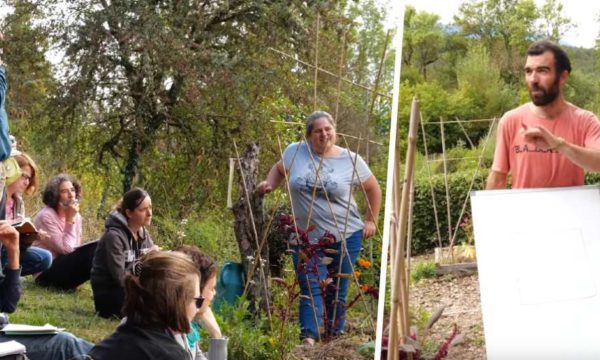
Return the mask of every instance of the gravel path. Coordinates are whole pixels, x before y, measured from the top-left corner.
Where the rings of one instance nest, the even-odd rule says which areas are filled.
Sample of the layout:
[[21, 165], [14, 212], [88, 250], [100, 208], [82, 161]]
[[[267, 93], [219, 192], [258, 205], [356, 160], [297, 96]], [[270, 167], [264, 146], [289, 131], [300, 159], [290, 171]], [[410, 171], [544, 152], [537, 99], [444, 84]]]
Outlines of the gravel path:
[[478, 275], [459, 276], [447, 275], [433, 279], [422, 279], [412, 286], [410, 290], [410, 309], [424, 308], [431, 315], [440, 305], [446, 305], [443, 315], [433, 327], [427, 343], [431, 346], [439, 346], [447, 336], [451, 334], [453, 327], [453, 323], [457, 325], [459, 331], [465, 333], [464, 341], [451, 350], [447, 359], [464, 360], [485, 359], [485, 344], [480, 302]]

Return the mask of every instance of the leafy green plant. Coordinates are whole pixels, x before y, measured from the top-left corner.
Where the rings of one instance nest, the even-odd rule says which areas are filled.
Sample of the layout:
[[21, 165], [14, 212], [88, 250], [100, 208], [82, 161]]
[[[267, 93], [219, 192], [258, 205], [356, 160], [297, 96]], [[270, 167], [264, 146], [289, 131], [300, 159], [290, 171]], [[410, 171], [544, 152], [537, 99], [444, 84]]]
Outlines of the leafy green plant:
[[431, 278], [435, 277], [437, 272], [437, 268], [435, 263], [431, 261], [423, 261], [425, 262], [420, 262], [416, 264], [414, 268], [411, 272], [411, 282], [415, 283], [422, 279], [427, 278]]
[[248, 310], [249, 302], [241, 297], [236, 305], [223, 304], [218, 318], [223, 334], [229, 337], [228, 355], [230, 359], [249, 360], [265, 360], [286, 359], [291, 351], [298, 341], [300, 331], [295, 321], [286, 321], [278, 316], [272, 316], [270, 326], [266, 314], [260, 313], [254, 317]]

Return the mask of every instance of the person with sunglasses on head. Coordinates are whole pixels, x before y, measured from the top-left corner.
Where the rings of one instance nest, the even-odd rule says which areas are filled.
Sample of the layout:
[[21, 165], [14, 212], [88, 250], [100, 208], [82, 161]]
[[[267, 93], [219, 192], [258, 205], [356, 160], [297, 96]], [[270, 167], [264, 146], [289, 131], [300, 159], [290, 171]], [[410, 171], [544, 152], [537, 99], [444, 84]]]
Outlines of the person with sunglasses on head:
[[[7, 179], [6, 185], [6, 194], [5, 219], [15, 223], [26, 220], [23, 193], [30, 196], [34, 194], [38, 185], [38, 168], [34, 161], [25, 153], [14, 150], [11, 157], [19, 167], [20, 171], [16, 173], [16, 177], [11, 179]], [[21, 272], [21, 276], [25, 276], [43, 272], [50, 268], [52, 261], [52, 254], [46, 249], [35, 246], [30, 246], [36, 237], [29, 235], [22, 235], [20, 238], [20, 245], [21, 251], [20, 260], [22, 268]], [[8, 254], [4, 248], [1, 253], [1, 260], [5, 266], [8, 262]], [[48, 236], [44, 232], [40, 232], [37, 236]]]
[[[212, 302], [216, 295], [217, 274], [218, 270], [216, 265], [213, 260], [196, 246], [190, 245], [181, 245], [174, 249], [174, 251], [183, 253], [189, 256], [195, 264], [200, 273], [201, 277], [200, 287], [202, 300], [202, 304], [198, 304], [198, 311], [196, 316], [191, 323], [191, 330], [187, 335], [183, 335], [177, 338], [178, 342], [186, 349], [190, 351], [193, 355], [193, 360], [204, 360], [208, 357], [212, 360], [227, 360], [227, 348], [228, 338], [222, 336], [221, 330], [217, 322], [211, 307]], [[200, 340], [200, 328], [202, 327], [206, 329], [210, 337], [209, 350], [208, 354], [203, 353], [199, 346]]]
[[91, 283], [94, 296], [95, 309], [101, 317], [122, 317], [121, 310], [125, 296], [123, 285], [125, 275], [133, 270], [133, 265], [146, 253], [152, 250], [158, 250], [146, 229], [151, 224], [152, 216], [152, 202], [150, 196], [145, 190], [138, 188], [133, 188], [126, 193], [118, 203], [114, 211], [110, 213], [106, 221], [105, 230], [98, 243], [93, 261], [91, 276]]
[[201, 277], [193, 261], [184, 254], [176, 252], [164, 252], [156, 251], [145, 255], [136, 265], [134, 273], [124, 275], [123, 282], [126, 295], [123, 312], [126, 318], [114, 333], [95, 346], [88, 355], [95, 360], [115, 360], [126, 359], [149, 360], [153, 359], [170, 360], [181, 360], [192, 359], [192, 355], [177, 342], [176, 337], [190, 332], [190, 323], [203, 303], [200, 290]]

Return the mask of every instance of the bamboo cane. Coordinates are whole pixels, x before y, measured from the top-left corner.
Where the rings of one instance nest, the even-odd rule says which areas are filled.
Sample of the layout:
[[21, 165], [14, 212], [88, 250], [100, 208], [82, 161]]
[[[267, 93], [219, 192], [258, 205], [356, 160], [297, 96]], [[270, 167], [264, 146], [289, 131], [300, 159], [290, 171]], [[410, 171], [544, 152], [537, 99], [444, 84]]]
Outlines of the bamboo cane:
[[[404, 336], [408, 335], [408, 284], [405, 267], [406, 266], [405, 257], [406, 237], [408, 220], [410, 191], [414, 172], [414, 164], [419, 117], [419, 101], [415, 96], [412, 103], [408, 140], [408, 147], [405, 165], [404, 183], [398, 218], [398, 222], [399, 226], [395, 249], [394, 262], [392, 269], [394, 280], [392, 284], [392, 300], [391, 321], [388, 352], [388, 360], [397, 360], [399, 356], [399, 339], [402, 343]], [[396, 317], [400, 317], [400, 325], [395, 321]]]
[[316, 35], [315, 44], [315, 60], [314, 65], [315, 63], [314, 78], [314, 89], [313, 100], [314, 102], [313, 107], [313, 111], [317, 111], [317, 101], [318, 81], [317, 83], [318, 77], [318, 69], [319, 47], [319, 35], [320, 19], [320, 15], [321, 14], [317, 13]]
[[227, 208], [232, 210], [233, 206], [232, 194], [233, 188], [233, 183], [234, 175], [235, 163], [236, 159], [234, 158], [230, 158], [229, 161], [229, 177], [228, 182], [227, 203]]
[[[445, 185], [446, 199], [447, 214], [448, 238], [449, 243], [452, 238], [452, 226], [450, 206], [450, 200], [448, 180], [447, 161], [447, 156], [445, 143], [445, 139], [444, 122], [443, 118], [440, 118], [440, 127], [442, 147], [443, 165]], [[451, 259], [453, 259], [453, 253], [452, 248], [449, 249], [450, 253]], [[443, 255], [443, 248], [442, 253]]]
[[434, 212], [434, 218], [436, 226], [436, 230], [438, 245], [441, 249], [443, 246], [441, 238], [441, 233], [439, 221], [438, 216], [438, 212], [436, 203], [437, 203], [433, 186], [432, 177], [430, 168], [430, 164], [427, 146], [426, 135], [425, 129], [422, 121], [421, 126], [423, 143], [425, 156], [426, 160], [425, 162], [427, 170], [428, 178], [429, 185], [432, 199], [432, 203]]

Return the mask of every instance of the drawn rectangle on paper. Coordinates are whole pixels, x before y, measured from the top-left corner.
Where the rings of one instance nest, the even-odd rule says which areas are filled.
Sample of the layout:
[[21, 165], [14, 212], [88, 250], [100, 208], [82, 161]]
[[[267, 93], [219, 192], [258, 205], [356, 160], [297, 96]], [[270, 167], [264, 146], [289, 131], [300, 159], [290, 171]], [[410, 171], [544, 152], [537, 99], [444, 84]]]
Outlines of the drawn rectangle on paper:
[[[522, 305], [531, 305], [557, 301], [571, 300], [595, 296], [597, 293], [591, 273], [590, 259], [586, 256], [585, 245], [582, 236], [582, 232], [578, 229], [543, 229], [541, 230], [516, 234], [516, 241], [524, 246], [517, 253], [518, 260], [515, 265], [519, 267], [517, 271], [519, 277], [517, 281]], [[543, 256], [536, 256], [531, 254], [543, 254]], [[557, 264], [556, 259], [561, 259]]]

